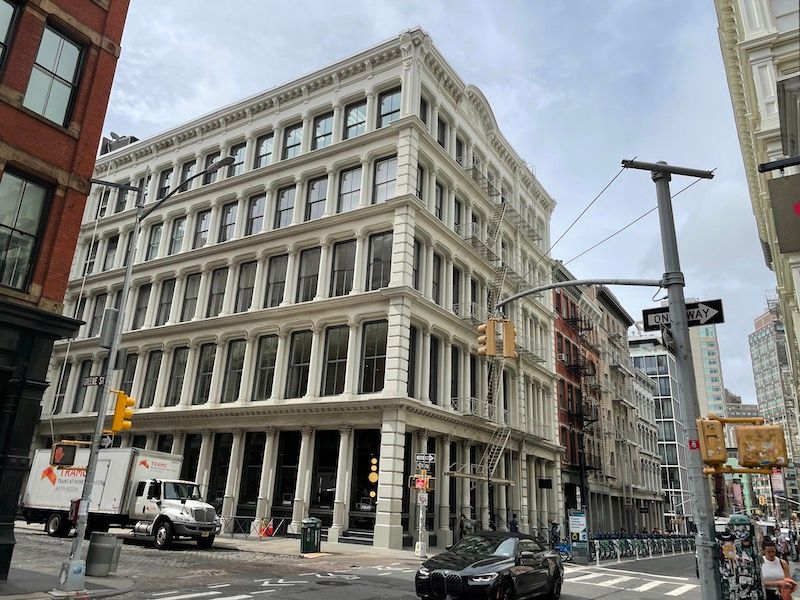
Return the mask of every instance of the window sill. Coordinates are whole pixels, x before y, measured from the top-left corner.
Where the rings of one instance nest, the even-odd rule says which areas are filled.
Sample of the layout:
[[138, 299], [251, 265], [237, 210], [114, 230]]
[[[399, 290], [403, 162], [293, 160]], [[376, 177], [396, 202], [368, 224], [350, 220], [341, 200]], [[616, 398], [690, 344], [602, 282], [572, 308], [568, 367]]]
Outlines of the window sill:
[[65, 127], [48, 119], [26, 107], [22, 104], [22, 100], [19, 98], [19, 94], [10, 92], [9, 88], [3, 85], [0, 89], [0, 96], [15, 108], [35, 119], [51, 127], [68, 136], [78, 140], [80, 136], [80, 126], [77, 122], [71, 121], [69, 127]]

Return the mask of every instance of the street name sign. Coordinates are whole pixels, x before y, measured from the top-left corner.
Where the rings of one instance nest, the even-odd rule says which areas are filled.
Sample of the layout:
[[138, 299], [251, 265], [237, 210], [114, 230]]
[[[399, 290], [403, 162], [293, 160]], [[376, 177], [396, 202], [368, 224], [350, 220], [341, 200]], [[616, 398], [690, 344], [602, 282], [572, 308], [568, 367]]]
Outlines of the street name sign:
[[[724, 313], [721, 299], [715, 299], [696, 302], [686, 304], [686, 310], [689, 327], [704, 325], [724, 323]], [[644, 330], [649, 331], [659, 330], [662, 325], [667, 325], [670, 323], [668, 307], [661, 307], [653, 309], [646, 309], [642, 310]]]
[[83, 386], [101, 386], [105, 384], [106, 376], [96, 375], [94, 376], [88, 376], [84, 378], [83, 382]]
[[417, 469], [430, 469], [430, 465], [435, 462], [435, 454], [427, 453], [416, 453], [415, 458]]

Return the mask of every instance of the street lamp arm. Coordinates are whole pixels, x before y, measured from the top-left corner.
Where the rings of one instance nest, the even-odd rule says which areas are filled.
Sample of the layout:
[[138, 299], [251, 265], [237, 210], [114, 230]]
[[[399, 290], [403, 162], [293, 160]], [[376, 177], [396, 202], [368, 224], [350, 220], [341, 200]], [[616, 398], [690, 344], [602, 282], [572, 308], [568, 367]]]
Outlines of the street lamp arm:
[[567, 287], [573, 287], [589, 285], [620, 285], [637, 286], [664, 287], [664, 280], [658, 280], [618, 279], [588, 279], [586, 280], [576, 280], [564, 281], [536, 287], [520, 292], [502, 300], [495, 305], [495, 311], [499, 311], [503, 306], [523, 297], [551, 289]]

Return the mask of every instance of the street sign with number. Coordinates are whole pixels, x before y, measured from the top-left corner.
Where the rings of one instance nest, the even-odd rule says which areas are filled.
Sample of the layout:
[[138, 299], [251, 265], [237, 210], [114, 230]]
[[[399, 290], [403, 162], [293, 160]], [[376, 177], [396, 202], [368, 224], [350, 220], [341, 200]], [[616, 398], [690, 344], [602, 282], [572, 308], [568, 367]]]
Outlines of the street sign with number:
[[83, 379], [83, 387], [90, 386], [101, 386], [105, 384], [106, 377], [99, 375], [92, 376], [88, 376]]
[[[689, 327], [696, 326], [724, 323], [724, 313], [721, 299], [719, 299], [696, 302], [686, 304], [686, 311]], [[669, 307], [661, 307], [653, 309], [646, 309], [642, 311], [644, 331], [654, 331], [659, 330], [662, 325], [667, 325], [670, 323], [669, 312]]]

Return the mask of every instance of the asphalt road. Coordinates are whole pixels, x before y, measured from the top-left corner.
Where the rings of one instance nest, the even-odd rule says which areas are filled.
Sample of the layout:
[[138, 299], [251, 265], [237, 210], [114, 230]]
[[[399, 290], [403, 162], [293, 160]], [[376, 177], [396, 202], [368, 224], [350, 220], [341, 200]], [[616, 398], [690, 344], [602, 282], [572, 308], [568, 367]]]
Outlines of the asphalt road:
[[[338, 600], [369, 600], [414, 599], [415, 563], [368, 556], [355, 559], [340, 555], [306, 559], [215, 547], [209, 550], [200, 550], [192, 543], [179, 544], [171, 551], [159, 551], [142, 542], [125, 543], [121, 557], [120, 575], [134, 578], [137, 583], [136, 591], [117, 597], [132, 600], [281, 600], [285, 599]], [[693, 576], [693, 554], [629, 562], [601, 567], [566, 565], [563, 600], [610, 598], [616, 600], [700, 600], [698, 582]], [[42, 572], [57, 572], [62, 560], [68, 553], [71, 539], [50, 538], [40, 530], [18, 528], [16, 532], [17, 542], [13, 564]]]

